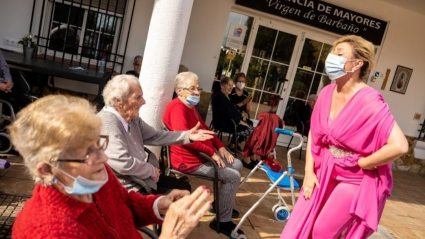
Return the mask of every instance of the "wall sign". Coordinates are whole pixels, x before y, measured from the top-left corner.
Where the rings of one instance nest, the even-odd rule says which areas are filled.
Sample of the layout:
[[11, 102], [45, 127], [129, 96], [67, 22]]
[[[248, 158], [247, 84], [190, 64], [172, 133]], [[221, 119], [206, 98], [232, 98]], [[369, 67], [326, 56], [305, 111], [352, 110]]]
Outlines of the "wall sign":
[[387, 26], [387, 22], [346, 9], [338, 6], [321, 1], [315, 0], [236, 0], [236, 4], [274, 15], [278, 16], [315, 27], [342, 35], [352, 34], [361, 36], [370, 41], [376, 45], [381, 45], [385, 30]]
[[230, 26], [228, 34], [226, 43], [226, 47], [233, 48], [238, 50], [241, 51], [244, 39], [246, 34], [247, 26], [239, 24], [232, 22]]

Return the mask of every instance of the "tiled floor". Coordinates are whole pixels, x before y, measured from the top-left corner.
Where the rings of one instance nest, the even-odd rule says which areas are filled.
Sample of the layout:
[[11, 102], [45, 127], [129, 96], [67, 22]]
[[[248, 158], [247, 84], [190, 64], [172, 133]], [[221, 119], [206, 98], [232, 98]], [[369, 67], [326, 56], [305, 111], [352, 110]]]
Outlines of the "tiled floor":
[[[410, 239], [425, 238], [425, 176], [415, 174], [399, 172], [394, 172], [394, 185], [393, 194], [388, 200], [380, 225], [379, 233], [374, 234], [371, 238], [377, 239], [382, 238]], [[276, 191], [272, 191], [269, 197], [264, 200], [255, 211], [250, 214], [241, 228], [249, 239], [262, 238], [272, 239], [281, 237], [279, 236], [285, 224], [280, 222], [276, 221], [272, 212], [272, 207], [277, 201]], [[0, 170], [0, 191], [6, 193], [24, 195], [31, 195], [34, 184], [26, 172], [21, 159], [17, 157], [8, 158], [12, 165], [10, 169], [4, 170]], [[242, 216], [263, 194], [269, 187], [270, 181], [263, 172], [256, 172], [241, 188], [237, 194], [236, 209], [240, 211]], [[227, 238], [226, 236], [216, 233], [209, 228], [208, 224], [214, 218], [214, 214], [207, 212], [201, 221], [198, 227], [197, 226], [188, 238], [193, 239], [206, 238], [210, 239], [219, 238]], [[205, 181], [195, 178], [190, 178], [193, 189], [200, 185], [205, 185], [212, 190], [212, 182]], [[277, 147], [277, 154], [279, 159], [286, 168], [286, 150], [282, 147]], [[296, 173], [303, 174], [304, 163], [294, 158], [293, 163]], [[291, 206], [290, 192], [284, 192], [283, 195], [287, 203]], [[244, 168], [243, 174], [246, 175], [250, 172]], [[294, 157], [298, 159], [298, 151]], [[240, 218], [234, 221], [239, 222]], [[296, 195], [298, 198], [298, 191]]]

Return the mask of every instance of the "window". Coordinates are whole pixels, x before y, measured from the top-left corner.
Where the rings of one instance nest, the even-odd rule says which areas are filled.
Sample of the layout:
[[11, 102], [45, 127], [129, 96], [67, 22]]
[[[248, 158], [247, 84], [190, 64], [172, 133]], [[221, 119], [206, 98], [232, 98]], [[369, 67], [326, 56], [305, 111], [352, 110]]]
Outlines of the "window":
[[[121, 42], [126, 43], [126, 39], [122, 38], [121, 33], [127, 1], [128, 0], [58, 0], [54, 1], [50, 0], [40, 0], [43, 5], [40, 22], [44, 25], [40, 27], [37, 36], [37, 43], [39, 47], [38, 53], [45, 58], [56, 60], [69, 61], [74, 65], [83, 65], [94, 68], [98, 66], [100, 60], [105, 59], [108, 67], [114, 70], [116, 64], [120, 65], [122, 70], [123, 61], [125, 56], [125, 48], [119, 47]], [[133, 5], [130, 9], [132, 19], [135, 1], [133, 1]], [[119, 54], [118, 49], [124, 52], [124, 54]], [[128, 40], [129, 28], [126, 36]]]
[[50, 34], [49, 49], [60, 51], [63, 51], [67, 53], [77, 54], [79, 42], [82, 30], [84, 14], [84, 9], [83, 9], [69, 5], [58, 3], [54, 3], [54, 13], [52, 23], [50, 29]]

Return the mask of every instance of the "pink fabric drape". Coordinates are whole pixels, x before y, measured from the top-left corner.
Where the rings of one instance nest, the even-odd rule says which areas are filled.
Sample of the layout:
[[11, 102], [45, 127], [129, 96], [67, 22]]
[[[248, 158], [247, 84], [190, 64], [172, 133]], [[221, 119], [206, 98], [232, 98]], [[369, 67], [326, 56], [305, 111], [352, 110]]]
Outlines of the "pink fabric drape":
[[[311, 123], [311, 149], [314, 162], [315, 172], [321, 187], [315, 189], [310, 200], [304, 200], [302, 191], [291, 216], [282, 233], [281, 238], [311, 238], [311, 230], [322, 207], [330, 193], [327, 187], [335, 164], [345, 168], [358, 167], [357, 160], [372, 154], [382, 147], [387, 141], [395, 122], [389, 108], [378, 91], [368, 86], [364, 87], [357, 91], [332, 122], [329, 124], [330, 111], [333, 93], [337, 84], [332, 84], [327, 86], [321, 91], [312, 114]], [[392, 178], [391, 163], [381, 166], [374, 170], [364, 170], [364, 177], [351, 204], [350, 213], [359, 219], [347, 231], [346, 238], [363, 238], [376, 230], [387, 198], [390, 194], [392, 187]], [[353, 152], [353, 155], [342, 158], [335, 158], [329, 151], [330, 144], [348, 152]]]

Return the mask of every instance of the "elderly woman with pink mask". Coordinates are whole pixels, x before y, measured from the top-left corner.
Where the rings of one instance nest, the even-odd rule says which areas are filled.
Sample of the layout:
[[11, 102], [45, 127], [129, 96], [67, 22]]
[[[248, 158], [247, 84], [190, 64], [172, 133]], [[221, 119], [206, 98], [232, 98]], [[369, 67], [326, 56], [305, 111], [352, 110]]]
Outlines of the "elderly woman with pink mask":
[[374, 66], [374, 45], [359, 36], [349, 35], [341, 38], [334, 42], [332, 49], [325, 62], [325, 67], [328, 77], [336, 82], [323, 88], [319, 95], [312, 114], [310, 131], [306, 154], [305, 177], [300, 195], [292, 214], [281, 235], [281, 239], [326, 238], [353, 238], [360, 239], [367, 238], [376, 230], [385, 205], [386, 198], [391, 195], [392, 183], [392, 162], [403, 154], [407, 152], [408, 146], [405, 136], [396, 122], [387, 105], [380, 93], [365, 83], [365, 79], [369, 71]]
[[13, 226], [12, 237], [23, 239], [45, 238], [114, 239], [142, 239], [141, 235], [136, 228], [163, 222], [162, 232], [159, 238], [185, 238], [210, 206], [210, 202], [205, 202], [210, 192], [204, 187], [200, 187], [190, 195], [188, 191], [173, 190], [167, 196], [157, 195], [144, 196], [135, 192], [129, 192], [122, 186], [106, 163], [107, 158], [103, 151], [108, 147], [108, 137], [100, 134], [101, 120], [95, 113], [95, 108], [85, 99], [60, 95], [51, 95], [39, 99], [22, 110], [9, 128], [12, 142], [23, 158], [30, 174], [36, 182], [32, 197], [26, 202], [23, 210], [19, 213]]

